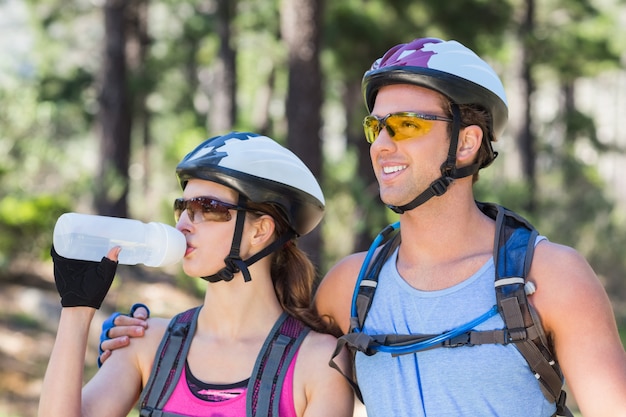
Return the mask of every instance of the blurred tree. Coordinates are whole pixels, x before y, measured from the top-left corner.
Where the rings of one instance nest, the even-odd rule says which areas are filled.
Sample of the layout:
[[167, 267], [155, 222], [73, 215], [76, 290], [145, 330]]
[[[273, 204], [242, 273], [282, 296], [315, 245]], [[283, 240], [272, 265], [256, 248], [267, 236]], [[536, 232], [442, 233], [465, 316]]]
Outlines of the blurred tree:
[[126, 52], [128, 27], [126, 22], [136, 19], [126, 15], [136, 12], [135, 8], [129, 6], [129, 2], [118, 0], [106, 0], [103, 5], [104, 19], [104, 54], [102, 80], [98, 98], [99, 106], [100, 149], [99, 158], [99, 168], [95, 186], [95, 205], [98, 212], [103, 215], [122, 217], [128, 217], [128, 208], [127, 199], [129, 190], [128, 175], [131, 147], [132, 108], [130, 103], [132, 99], [128, 86], [128, 73]]
[[[323, 184], [322, 175], [321, 128], [322, 128], [321, 111], [323, 100], [322, 76], [320, 64], [321, 36], [323, 9], [324, 2], [320, 0], [282, 0], [280, 12], [281, 26], [281, 34], [288, 50], [288, 87], [286, 101], [287, 133], [287, 146], [304, 161], [319, 181]], [[314, 263], [319, 266], [322, 242], [320, 228], [317, 228], [299, 241], [302, 249], [310, 255]]]
[[[577, 140], [581, 132], [573, 132], [572, 127], [586, 118], [576, 107], [574, 101], [576, 80], [583, 77], [596, 75], [600, 70], [619, 66], [619, 55], [611, 48], [611, 35], [616, 23], [609, 17], [614, 11], [609, 8], [602, 11], [591, 0], [560, 0], [537, 2], [537, 0], [523, 0], [523, 17], [520, 23], [518, 36], [522, 52], [521, 79], [522, 86], [524, 115], [521, 128], [517, 135], [517, 139], [522, 165], [523, 176], [528, 185], [529, 193], [524, 209], [531, 213], [537, 212], [540, 189], [537, 183], [539, 174], [536, 167], [539, 149], [542, 145], [537, 136], [536, 130], [541, 128], [542, 116], [536, 114], [536, 105], [535, 94], [539, 86], [538, 78], [546, 78], [545, 73], [553, 76], [547, 80], [561, 86], [559, 104], [562, 110], [558, 112], [558, 119], [550, 122], [566, 126], [560, 132], [564, 137], [556, 142]], [[586, 125], [592, 129], [585, 129], [587, 139], [600, 152], [604, 150], [596, 140], [595, 128]]]
[[215, 78], [209, 116], [209, 125], [212, 131], [218, 134], [232, 130], [235, 123], [237, 112], [236, 98], [237, 84], [236, 52], [233, 47], [232, 36], [232, 21], [234, 17], [237, 4], [237, 0], [217, 0], [216, 23], [217, 31], [219, 38], [218, 56], [214, 65], [215, 69]]
[[519, 26], [519, 37], [521, 45], [521, 73], [523, 117], [522, 126], [517, 135], [517, 141], [520, 152], [520, 157], [522, 164], [522, 172], [527, 183], [529, 191], [528, 198], [524, 207], [528, 212], [533, 213], [536, 209], [536, 185], [535, 162], [537, 157], [536, 152], [536, 138], [534, 132], [534, 126], [532, 122], [532, 112], [531, 98], [535, 90], [535, 84], [534, 79], [531, 73], [533, 65], [533, 50], [536, 45], [533, 41], [533, 35], [535, 28], [535, 0], [524, 0], [524, 8], [523, 19]]

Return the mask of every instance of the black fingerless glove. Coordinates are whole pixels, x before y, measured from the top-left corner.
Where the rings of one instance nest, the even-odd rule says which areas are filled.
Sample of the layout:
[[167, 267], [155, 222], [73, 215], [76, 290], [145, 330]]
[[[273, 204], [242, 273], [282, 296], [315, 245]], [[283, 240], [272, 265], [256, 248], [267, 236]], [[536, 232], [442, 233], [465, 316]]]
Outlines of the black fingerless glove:
[[66, 258], [59, 255], [52, 246], [51, 253], [54, 264], [54, 274], [56, 286], [61, 298], [61, 303], [63, 307], [85, 306], [99, 309], [112, 283], [116, 273], [117, 263], [105, 257], [99, 262], [76, 260]]

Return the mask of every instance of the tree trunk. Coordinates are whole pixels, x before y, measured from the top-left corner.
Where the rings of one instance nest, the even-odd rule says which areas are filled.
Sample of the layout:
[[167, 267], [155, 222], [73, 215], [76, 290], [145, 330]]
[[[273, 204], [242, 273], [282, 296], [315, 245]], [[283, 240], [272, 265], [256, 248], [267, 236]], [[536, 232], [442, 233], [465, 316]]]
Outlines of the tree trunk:
[[213, 87], [209, 117], [209, 123], [211, 131], [215, 134], [224, 134], [231, 130], [236, 120], [236, 54], [231, 44], [231, 22], [235, 14], [237, 0], [217, 0], [217, 30], [220, 40], [220, 44], [215, 71], [215, 82], [212, 87]]
[[527, 202], [526, 210], [530, 213], [534, 212], [536, 208], [536, 168], [535, 164], [536, 156], [536, 138], [532, 126], [532, 104], [531, 99], [535, 89], [535, 85], [532, 73], [533, 61], [532, 54], [533, 44], [532, 39], [534, 27], [535, 0], [526, 0], [526, 11], [525, 16], [520, 28], [520, 37], [522, 45], [522, 81], [524, 113], [522, 127], [518, 134], [518, 144], [520, 152], [523, 174], [529, 188], [529, 196]]
[[[151, 42], [148, 32], [148, 10], [149, 0], [133, 0], [128, 7], [133, 10], [128, 12], [129, 17], [127, 26], [128, 30], [127, 41], [128, 69], [132, 75], [133, 81], [131, 90], [133, 98], [132, 112], [133, 116], [133, 125], [138, 126], [136, 130], [141, 139], [142, 146], [141, 153], [141, 162], [143, 170], [142, 185], [143, 189], [140, 191], [148, 207], [158, 204], [158, 196], [154, 196], [154, 191], [150, 181], [151, 176], [151, 159], [152, 137], [150, 129], [150, 112], [147, 105], [147, 98], [154, 87], [146, 69], [146, 60]], [[151, 215], [151, 213], [143, 211], [142, 215]]]
[[[311, 170], [321, 184], [322, 182], [322, 149], [320, 135], [322, 125], [321, 118], [321, 110], [323, 98], [322, 76], [319, 59], [320, 53], [323, 0], [283, 0], [281, 4], [281, 34], [288, 48], [288, 60], [289, 78], [286, 105], [286, 112], [288, 127], [287, 146], [302, 159]], [[320, 267], [322, 242], [320, 226], [300, 241], [300, 247], [309, 254], [316, 265]]]
[[130, 152], [130, 136], [131, 128], [130, 101], [127, 87], [126, 38], [126, 21], [125, 16], [128, 2], [121, 0], [106, 0], [104, 6], [105, 34], [105, 47], [103, 65], [103, 77], [99, 96], [100, 150], [99, 172], [96, 180], [95, 201], [96, 210], [103, 215], [123, 217], [128, 217], [127, 197], [128, 193], [128, 172]]

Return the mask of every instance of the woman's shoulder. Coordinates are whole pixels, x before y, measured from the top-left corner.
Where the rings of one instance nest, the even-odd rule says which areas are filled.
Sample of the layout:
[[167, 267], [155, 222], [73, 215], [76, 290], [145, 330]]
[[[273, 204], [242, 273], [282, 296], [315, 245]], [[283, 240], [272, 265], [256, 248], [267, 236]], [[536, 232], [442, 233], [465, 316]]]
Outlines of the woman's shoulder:
[[148, 325], [145, 332], [145, 336], [151, 338], [162, 338], [169, 324], [171, 319], [156, 317], [147, 319]]
[[[311, 330], [307, 335], [303, 342], [302, 347], [305, 350], [306, 354], [318, 354], [322, 351], [333, 351], [336, 345], [337, 339], [332, 335]], [[330, 357], [326, 356], [327, 360]]]
[[[332, 335], [318, 332], [311, 330], [302, 343], [298, 356], [297, 366], [301, 368], [306, 368], [306, 375], [314, 376], [315, 375], [325, 375], [321, 379], [339, 376], [341, 375], [329, 366], [329, 362], [334, 355], [335, 350], [337, 346], [337, 338]], [[346, 358], [341, 351], [336, 360], [338, 363], [343, 364]]]
[[[353, 394], [346, 378], [333, 368], [329, 364], [335, 350], [337, 339], [331, 335], [310, 331], [303, 342], [298, 354], [294, 379], [295, 404], [304, 399], [308, 415], [322, 415], [351, 416], [353, 408]], [[344, 348], [337, 357], [333, 359], [344, 372], [350, 369], [348, 356]]]
[[[168, 327], [170, 320], [166, 318], [147, 318], [148, 325], [143, 337], [133, 338], [133, 342], [128, 346], [129, 354], [133, 354], [137, 359], [142, 375], [144, 383], [149, 377], [157, 350]], [[121, 352], [127, 349], [120, 349]]]
[[192, 309], [185, 312], [182, 312], [172, 318], [152, 317], [147, 319], [148, 325], [145, 332], [146, 339], [156, 339], [160, 340], [164, 336], [167, 329], [175, 317], [183, 316], [185, 317], [185, 321], [190, 323], [193, 319], [193, 314], [195, 310]]

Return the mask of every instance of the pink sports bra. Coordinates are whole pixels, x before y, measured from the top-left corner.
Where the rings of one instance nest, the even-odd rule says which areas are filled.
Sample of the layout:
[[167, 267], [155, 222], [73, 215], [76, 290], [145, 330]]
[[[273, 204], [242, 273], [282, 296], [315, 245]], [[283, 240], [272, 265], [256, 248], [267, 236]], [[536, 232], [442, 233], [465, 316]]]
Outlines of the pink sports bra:
[[[220, 401], [206, 401], [197, 397], [190, 389], [187, 380], [187, 369], [183, 369], [175, 388], [163, 409], [165, 411], [192, 417], [246, 417], [246, 410], [247, 388], [242, 389], [241, 392], [235, 395], [231, 398]], [[279, 413], [280, 417], [297, 417], [294, 404], [293, 389], [293, 378], [295, 365], [298, 354], [297, 352], [289, 365], [282, 391], [280, 396], [279, 409]]]

